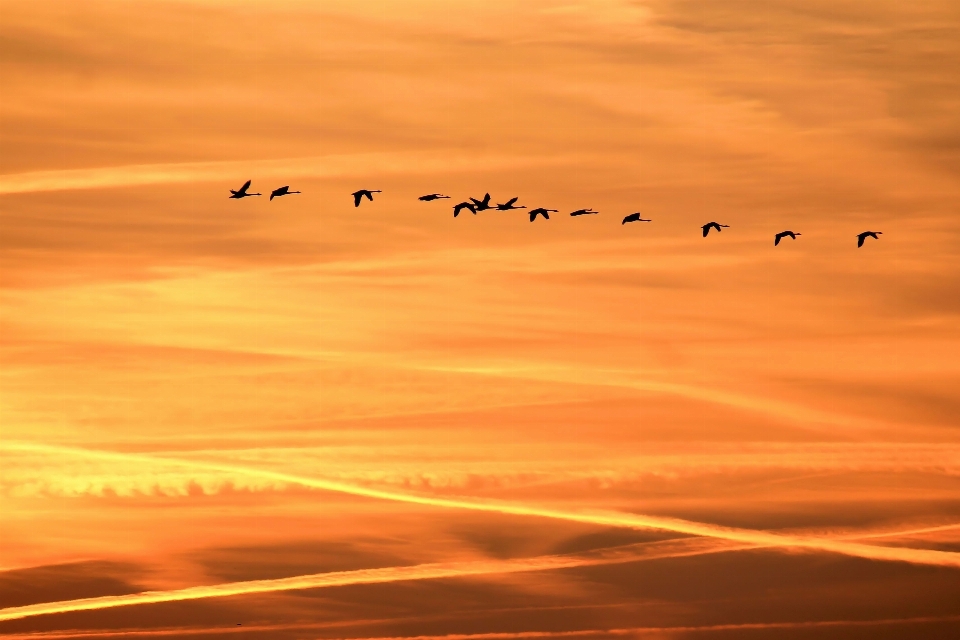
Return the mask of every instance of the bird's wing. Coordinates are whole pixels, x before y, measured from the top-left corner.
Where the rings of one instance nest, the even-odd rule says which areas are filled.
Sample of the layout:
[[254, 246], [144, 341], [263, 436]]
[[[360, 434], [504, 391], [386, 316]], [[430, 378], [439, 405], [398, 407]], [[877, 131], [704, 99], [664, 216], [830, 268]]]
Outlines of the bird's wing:
[[518, 197], [514, 197], [506, 202], [505, 204], [508, 206], [510, 206], [514, 204], [518, 199]]
[[353, 194], [354, 198], [355, 207], [359, 207], [360, 204], [363, 196], [363, 192], [356, 192]]
[[371, 191], [366, 191], [362, 194], [366, 196], [369, 201], [373, 201], [373, 196]]
[[704, 225], [702, 228], [702, 233], [703, 237], [707, 237], [709, 233], [711, 227], [708, 223], [708, 225]]
[[857, 247], [862, 247], [865, 240], [865, 236], [863, 235], [858, 235], [857, 238], [858, 238], [858, 242]]
[[549, 211], [551, 210], [544, 210], [542, 213], [542, 214], [544, 218], [549, 220]]
[[239, 193], [243, 193], [247, 191], [247, 189], [251, 186], [252, 180], [247, 180], [244, 184], [239, 190]]

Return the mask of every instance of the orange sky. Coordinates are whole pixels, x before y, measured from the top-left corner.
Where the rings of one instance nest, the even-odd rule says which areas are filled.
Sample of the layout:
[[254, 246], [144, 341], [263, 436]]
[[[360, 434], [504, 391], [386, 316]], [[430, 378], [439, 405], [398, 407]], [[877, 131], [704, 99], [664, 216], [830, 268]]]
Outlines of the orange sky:
[[[182, 637], [187, 638], [608, 638], [948, 637], [960, 631], [960, 194], [960, 9], [955, 2], [514, 0], [54, 2], [0, 3], [0, 363], [0, 632], [16, 638]], [[451, 215], [451, 204], [485, 194], [561, 211], [531, 224], [524, 211]], [[249, 177], [261, 193], [285, 184], [304, 193], [275, 200], [226, 198]], [[362, 188], [383, 190], [356, 209], [349, 193]], [[713, 219], [731, 227], [704, 240], [698, 227]], [[884, 234], [857, 250], [856, 234], [869, 228]], [[803, 234], [774, 248], [772, 235], [786, 228]], [[454, 197], [425, 204], [416, 197], [433, 191]], [[602, 213], [573, 219], [565, 214], [583, 206]], [[654, 222], [620, 225], [635, 210]]]

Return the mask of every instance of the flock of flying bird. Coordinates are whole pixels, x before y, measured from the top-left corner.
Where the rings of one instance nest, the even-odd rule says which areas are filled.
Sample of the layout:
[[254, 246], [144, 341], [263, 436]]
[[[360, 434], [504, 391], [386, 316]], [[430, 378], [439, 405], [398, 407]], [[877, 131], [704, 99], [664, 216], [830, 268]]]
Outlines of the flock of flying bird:
[[[525, 205], [515, 205], [519, 197], [514, 197], [502, 204], [491, 204], [491, 195], [487, 192], [482, 199], [470, 198], [453, 206], [453, 216], [457, 217], [464, 209], [476, 215], [478, 211], [493, 210], [504, 211], [526, 209]], [[372, 202], [374, 193], [381, 193], [381, 190], [362, 189], [352, 193], [355, 207], [359, 207], [364, 197]], [[259, 193], [248, 193], [252, 181], [248, 180], [238, 191], [231, 190], [230, 198], [239, 199], [246, 197], [263, 195]], [[539, 215], [548, 220], [550, 213], [557, 213], [558, 210], [539, 207], [528, 211], [530, 222], [534, 222]], [[721, 231], [730, 226], [711, 221], [701, 227], [703, 237], [707, 237], [711, 230]], [[867, 238], [879, 239], [880, 231], [864, 231], [856, 236], [858, 248], [862, 246]], [[775, 234], [774, 245], [778, 246], [782, 239], [788, 237], [794, 240], [802, 234], [788, 230]], [[272, 191], [269, 199], [299, 193], [299, 191], [291, 191], [288, 186], [282, 186]], [[621, 224], [653, 221], [641, 217], [641, 213], [637, 212], [624, 217]], [[428, 202], [440, 199], [447, 199], [451, 197], [438, 193], [431, 193], [417, 198], [421, 201]], [[569, 216], [595, 215], [599, 213], [589, 207], [571, 212]]]

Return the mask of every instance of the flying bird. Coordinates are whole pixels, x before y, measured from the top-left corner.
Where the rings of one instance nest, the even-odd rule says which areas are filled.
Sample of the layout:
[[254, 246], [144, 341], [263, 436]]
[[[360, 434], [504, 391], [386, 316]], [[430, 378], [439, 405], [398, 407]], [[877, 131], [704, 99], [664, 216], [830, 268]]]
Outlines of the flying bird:
[[637, 212], [626, 216], [623, 220], [621, 224], [623, 225], [627, 223], [638, 222], [648, 222], [653, 220], [647, 219], [643, 219], [640, 212]]
[[486, 193], [483, 199], [479, 200], [471, 197], [470, 199], [474, 205], [477, 211], [483, 211], [491, 208], [490, 203], [491, 197], [489, 193]]
[[453, 211], [454, 218], [460, 214], [462, 210], [466, 209], [470, 211], [471, 213], [476, 214], [476, 208], [472, 203], [464, 201], [454, 206]]
[[542, 215], [544, 218], [549, 220], [549, 212], [557, 212], [557, 210], [548, 209], [544, 208], [536, 208], [529, 211], [529, 218], [530, 222], [534, 222], [534, 221], [538, 215]]
[[869, 231], [865, 231], [857, 235], [858, 241], [858, 248], [862, 247], [867, 237], [870, 237], [874, 239], [879, 239], [877, 235], [882, 235], [882, 232]]
[[443, 195], [438, 193], [433, 193], [422, 196], [418, 198], [421, 201], [432, 201], [438, 199], [446, 198], [450, 198], [450, 196]]
[[373, 193], [380, 193], [380, 190], [359, 190], [351, 194], [354, 198], [355, 207], [359, 207], [363, 197], [366, 197], [368, 200], [373, 201]]
[[239, 199], [246, 197], [255, 196], [260, 196], [260, 193], [248, 193], [247, 191], [251, 184], [251, 180], [248, 180], [238, 191], [230, 190], [232, 195], [228, 198]]
[[586, 208], [584, 209], [579, 209], [575, 211], [570, 213], [570, 216], [592, 215], [600, 213], [591, 209], [593, 208]]
[[518, 197], [514, 197], [505, 203], [496, 205], [497, 210], [504, 211], [509, 210], [526, 208], [526, 206], [515, 206], [514, 204], [518, 199]]
[[722, 225], [715, 222], [710, 222], [702, 226], [703, 237], [707, 237], [711, 229], [716, 229], [717, 232], [720, 232], [722, 228], [728, 228], [730, 225]]
[[777, 246], [784, 237], [789, 237], [795, 240], [797, 236], [803, 235], [802, 234], [789, 231], [783, 231], [776, 234], [775, 237], [775, 246]]
[[269, 199], [271, 200], [275, 198], [291, 194], [299, 194], [299, 191], [290, 191], [288, 186], [283, 186], [272, 191]]

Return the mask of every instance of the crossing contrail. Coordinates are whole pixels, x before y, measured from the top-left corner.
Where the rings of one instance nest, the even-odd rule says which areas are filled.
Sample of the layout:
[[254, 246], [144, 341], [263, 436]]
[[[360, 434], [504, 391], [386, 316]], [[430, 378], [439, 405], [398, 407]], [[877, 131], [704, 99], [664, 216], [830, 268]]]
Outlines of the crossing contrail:
[[128, 606], [294, 590], [444, 578], [458, 578], [474, 576], [552, 570], [623, 563], [637, 561], [691, 556], [750, 548], [719, 539], [690, 538], [615, 547], [579, 554], [541, 556], [519, 559], [437, 563], [313, 574], [276, 579], [245, 581], [161, 591], [150, 591], [125, 595], [97, 597], [37, 604], [0, 609], [0, 621], [14, 620], [43, 615], [103, 609]]
[[508, 515], [546, 518], [601, 526], [637, 529], [653, 529], [726, 540], [756, 547], [802, 549], [812, 551], [836, 553], [866, 559], [960, 568], [960, 553], [927, 549], [871, 545], [842, 539], [775, 533], [765, 531], [730, 527], [666, 517], [607, 511], [564, 510], [540, 506], [459, 498], [447, 498], [377, 489], [363, 486], [235, 465], [138, 454], [86, 449], [34, 443], [0, 443], [0, 450], [46, 453], [105, 460], [167, 465], [255, 477], [316, 489], [364, 497], [433, 507], [498, 513]]

